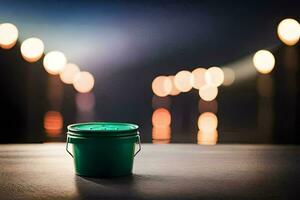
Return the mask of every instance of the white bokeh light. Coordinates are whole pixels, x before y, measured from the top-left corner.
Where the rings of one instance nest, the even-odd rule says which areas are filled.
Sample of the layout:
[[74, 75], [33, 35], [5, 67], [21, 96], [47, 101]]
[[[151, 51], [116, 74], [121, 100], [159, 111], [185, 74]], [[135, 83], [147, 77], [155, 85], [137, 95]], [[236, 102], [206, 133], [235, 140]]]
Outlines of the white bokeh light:
[[13, 47], [16, 43], [18, 38], [18, 30], [16, 26], [10, 23], [2, 23], [4, 24], [0, 24], [0, 47], [4, 49], [9, 49]]
[[62, 81], [63, 82], [67, 84], [73, 84], [75, 76], [76, 76], [76, 74], [80, 72], [80, 71], [79, 67], [75, 64], [71, 63], [68, 63], [60, 73], [60, 78]]
[[172, 89], [172, 79], [166, 76], [157, 76], [152, 82], [152, 90], [154, 94], [161, 97], [165, 97], [165, 96], [169, 95]]
[[271, 52], [266, 50], [258, 50], [260, 51], [256, 52], [253, 58], [253, 63], [258, 72], [265, 74], [270, 73], [273, 69], [275, 65], [275, 58]]
[[204, 76], [206, 83], [217, 87], [221, 85], [223, 83], [224, 79], [224, 73], [222, 69], [218, 67], [211, 67], [205, 71], [205, 76]]
[[300, 35], [300, 24], [294, 19], [289, 18], [281, 21], [278, 26], [277, 31], [278, 36], [283, 43], [290, 46], [294, 45], [299, 41]]
[[180, 94], [180, 92], [176, 87], [174, 81], [175, 76], [169, 76], [167, 77], [171, 80], [172, 86], [172, 88], [170, 92], [170, 95], [175, 96], [179, 94]]
[[206, 86], [202, 86], [199, 91], [199, 96], [205, 101], [211, 101], [215, 99], [217, 97], [218, 93], [218, 88], [212, 85], [204, 85]]
[[65, 56], [62, 52], [58, 51], [52, 51], [48, 53], [47, 53], [44, 58], [43, 63], [45, 69], [49, 74], [56, 75], [60, 73], [64, 69], [66, 64], [67, 64], [67, 60]]
[[187, 92], [191, 90], [193, 85], [193, 76], [191, 72], [184, 70], [182, 70], [175, 75], [174, 80], [175, 87], [180, 91], [183, 92]]
[[73, 85], [76, 90], [81, 93], [85, 93], [89, 92], [93, 89], [94, 85], [94, 78], [92, 74], [88, 72], [84, 71], [77, 73], [74, 78]]
[[195, 89], [199, 89], [206, 84], [205, 79], [204, 75], [205, 76], [206, 69], [204, 68], [198, 68], [192, 71], [193, 79], [193, 86]]
[[40, 39], [36, 38], [27, 38], [21, 45], [21, 52], [22, 56], [26, 61], [31, 62], [35, 62], [39, 60], [42, 56], [44, 52], [44, 44]]
[[218, 124], [218, 120], [217, 116], [213, 113], [209, 112], [205, 112], [200, 115], [198, 119], [198, 126], [199, 130], [206, 133], [210, 133], [214, 132], [217, 128]]

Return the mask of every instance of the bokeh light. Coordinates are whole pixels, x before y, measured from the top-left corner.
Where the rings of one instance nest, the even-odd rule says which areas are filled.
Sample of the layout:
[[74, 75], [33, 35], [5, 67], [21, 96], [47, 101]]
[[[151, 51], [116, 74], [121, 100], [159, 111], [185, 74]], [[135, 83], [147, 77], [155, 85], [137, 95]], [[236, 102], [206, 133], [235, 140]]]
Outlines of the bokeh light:
[[55, 136], [59, 135], [62, 131], [63, 125], [63, 118], [60, 112], [56, 111], [47, 111], [44, 117], [44, 128], [46, 133], [51, 136]]
[[160, 127], [155, 127], [155, 125], [152, 129], [152, 139], [155, 140], [170, 140], [171, 138], [171, 130], [170, 126]]
[[18, 30], [16, 26], [10, 23], [4, 23], [0, 24], [0, 44], [1, 48], [5, 49], [9, 49], [13, 47], [16, 43], [18, 38]]
[[160, 109], [156, 109], [153, 113], [152, 118], [152, 123], [153, 127], [166, 127], [170, 126], [171, 122], [171, 115], [169, 111], [167, 109], [163, 108], [158, 108]]
[[217, 130], [215, 130], [212, 132], [204, 132], [200, 130], [199, 129], [197, 136], [197, 143], [203, 145], [215, 145], [217, 143], [218, 139], [218, 134]]
[[62, 81], [63, 82], [67, 84], [73, 84], [75, 76], [76, 76], [76, 74], [80, 72], [80, 71], [79, 67], [75, 64], [71, 63], [68, 63], [60, 73], [60, 78]]
[[93, 75], [88, 72], [84, 71], [77, 73], [74, 78], [73, 85], [76, 90], [81, 93], [85, 93], [89, 92], [93, 89], [94, 85], [94, 79]]
[[44, 58], [43, 63], [45, 69], [49, 74], [56, 75], [60, 73], [65, 67], [66, 63], [67, 65], [67, 60], [65, 56], [62, 52], [56, 51], [52, 51], [48, 53], [47, 53]]
[[191, 72], [184, 70], [179, 72], [175, 75], [175, 76], [174, 80], [175, 86], [179, 91], [183, 92], [187, 92], [191, 90], [193, 85], [193, 76]]
[[223, 68], [222, 68], [224, 75], [224, 79], [223, 84], [224, 86], [228, 86], [232, 85], [235, 79], [235, 74], [234, 70], [230, 68], [225, 67]]
[[171, 140], [170, 139], [166, 139], [164, 140], [152, 140], [152, 143], [155, 144], [169, 144]]
[[264, 50], [258, 50], [260, 51], [256, 52], [253, 58], [253, 63], [258, 72], [265, 74], [270, 73], [273, 69], [275, 65], [275, 59], [273, 55], [270, 51]]
[[216, 87], [220, 86], [223, 83], [224, 79], [224, 73], [222, 69], [218, 67], [211, 67], [205, 71], [205, 82], [210, 85], [212, 85]]
[[215, 99], [217, 97], [218, 93], [218, 88], [212, 85], [205, 85], [201, 87], [199, 91], [199, 95], [203, 100], [207, 101], [211, 101]]
[[213, 113], [209, 112], [205, 112], [200, 115], [198, 119], [198, 127], [201, 131], [206, 133], [210, 133], [214, 132], [217, 128], [218, 124], [218, 120], [216, 115]]
[[300, 26], [298, 22], [294, 19], [293, 19], [287, 18], [289, 19], [285, 19], [280, 22], [277, 29], [278, 36], [283, 43], [290, 46], [294, 45], [299, 41], [300, 35]]
[[206, 84], [205, 79], [204, 75], [205, 76], [206, 69], [202, 68], [198, 68], [192, 71], [193, 79], [193, 86], [195, 89], [199, 89]]
[[157, 95], [157, 96], [164, 97], [170, 94], [170, 93], [172, 89], [172, 81], [166, 76], [159, 76], [155, 78], [152, 83], [152, 89], [153, 93]]
[[175, 96], [179, 94], [180, 94], [180, 90], [177, 89], [175, 85], [174, 80], [175, 76], [168, 76], [171, 81], [172, 85], [172, 88], [169, 94], [173, 96]]
[[32, 37], [34, 38], [29, 38], [22, 42], [21, 47], [21, 52], [22, 56], [26, 61], [31, 62], [35, 62], [39, 60], [42, 56], [44, 52], [44, 44], [41, 39], [36, 38]]

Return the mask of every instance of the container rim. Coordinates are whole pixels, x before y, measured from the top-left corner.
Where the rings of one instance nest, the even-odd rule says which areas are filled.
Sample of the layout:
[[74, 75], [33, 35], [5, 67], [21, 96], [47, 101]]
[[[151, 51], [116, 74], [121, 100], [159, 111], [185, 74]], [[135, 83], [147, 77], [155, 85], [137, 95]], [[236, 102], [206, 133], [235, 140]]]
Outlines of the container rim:
[[95, 137], [100, 136], [120, 136], [133, 135], [137, 135], [139, 126], [135, 124], [130, 123], [112, 122], [88, 122], [86, 123], [78, 123], [67, 126], [68, 131], [67, 133], [68, 135], [83, 136], [91, 136]]

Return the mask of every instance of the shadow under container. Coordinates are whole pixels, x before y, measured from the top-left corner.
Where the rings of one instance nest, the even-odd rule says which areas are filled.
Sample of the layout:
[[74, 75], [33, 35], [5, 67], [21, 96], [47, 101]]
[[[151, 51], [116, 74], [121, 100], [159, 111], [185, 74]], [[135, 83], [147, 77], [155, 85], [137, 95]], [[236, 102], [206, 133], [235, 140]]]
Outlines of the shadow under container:
[[[131, 175], [132, 171], [134, 158], [141, 149], [140, 138], [137, 125], [133, 124], [125, 123], [101, 122], [93, 122], [91, 123], [83, 123], [70, 125], [68, 126], [66, 150], [74, 158], [75, 172], [77, 175], [91, 177], [114, 177]], [[69, 150], [67, 145], [72, 144], [72, 149], [73, 155]], [[135, 147], [137, 143], [139, 147], [135, 153]]]

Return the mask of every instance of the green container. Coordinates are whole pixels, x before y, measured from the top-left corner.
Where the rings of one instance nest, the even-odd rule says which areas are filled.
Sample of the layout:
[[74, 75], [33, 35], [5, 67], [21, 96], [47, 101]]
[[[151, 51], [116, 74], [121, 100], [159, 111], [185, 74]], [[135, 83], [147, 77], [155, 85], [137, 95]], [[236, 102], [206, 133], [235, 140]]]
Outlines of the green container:
[[[133, 162], [134, 157], [141, 149], [139, 132], [138, 131], [138, 126], [134, 124], [124, 123], [100, 122], [93, 122], [91, 123], [84, 123], [69, 125], [68, 128], [66, 150], [74, 158], [75, 171], [77, 175], [92, 177], [109, 177], [126, 176], [132, 174]], [[72, 144], [73, 154], [69, 151], [68, 147], [69, 143]], [[138, 149], [135, 153], [135, 144], [139, 145]]]

